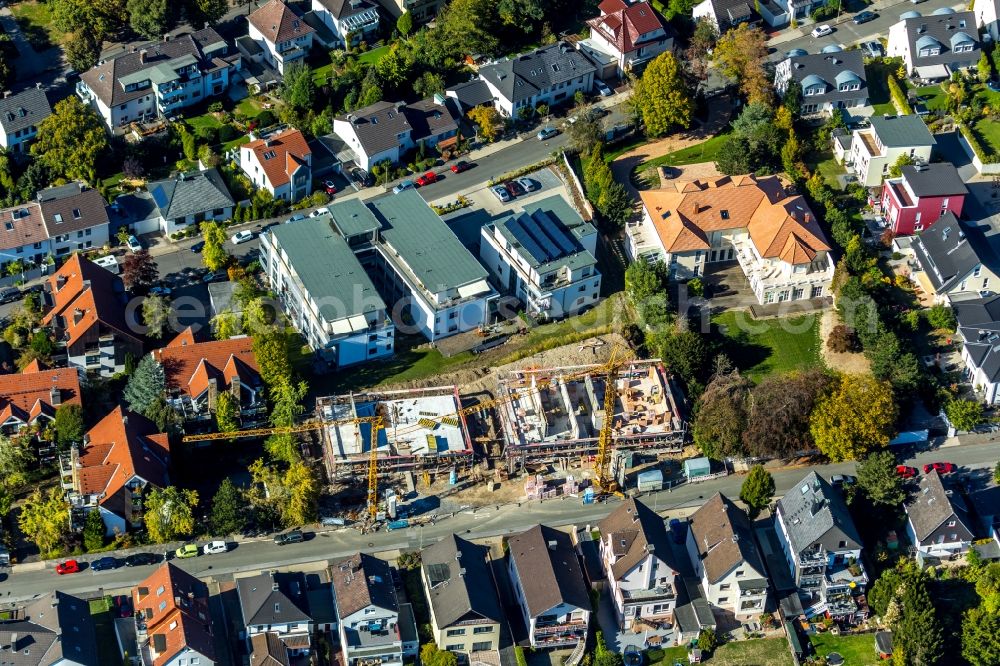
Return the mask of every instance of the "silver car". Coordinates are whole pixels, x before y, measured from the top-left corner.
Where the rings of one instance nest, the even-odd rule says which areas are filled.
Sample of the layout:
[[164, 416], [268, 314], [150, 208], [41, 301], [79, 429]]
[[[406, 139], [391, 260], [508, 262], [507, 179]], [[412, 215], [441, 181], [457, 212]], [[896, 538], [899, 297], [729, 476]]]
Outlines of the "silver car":
[[512, 197], [508, 191], [503, 185], [497, 185], [490, 188], [491, 192], [503, 203], [511, 202]]

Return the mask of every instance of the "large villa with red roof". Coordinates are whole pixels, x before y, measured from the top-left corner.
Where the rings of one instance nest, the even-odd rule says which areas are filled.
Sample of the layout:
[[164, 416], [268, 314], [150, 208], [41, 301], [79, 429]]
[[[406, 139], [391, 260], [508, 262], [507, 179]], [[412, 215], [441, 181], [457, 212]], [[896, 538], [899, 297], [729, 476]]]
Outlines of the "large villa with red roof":
[[242, 426], [247, 427], [266, 416], [262, 390], [263, 385], [252, 348], [252, 339], [246, 335], [218, 341], [196, 342], [191, 328], [188, 328], [163, 348], [153, 351], [153, 358], [163, 366], [168, 392], [168, 403], [178, 411], [186, 421], [211, 420], [218, 391], [230, 391], [241, 407]]
[[720, 176], [708, 180], [675, 181], [665, 189], [641, 191], [643, 214], [641, 221], [627, 225], [627, 249], [631, 259], [664, 260], [673, 278], [683, 280], [703, 276], [711, 264], [734, 261], [739, 263], [758, 301], [767, 304], [829, 296], [834, 267], [828, 242], [807, 202], [778, 176]]

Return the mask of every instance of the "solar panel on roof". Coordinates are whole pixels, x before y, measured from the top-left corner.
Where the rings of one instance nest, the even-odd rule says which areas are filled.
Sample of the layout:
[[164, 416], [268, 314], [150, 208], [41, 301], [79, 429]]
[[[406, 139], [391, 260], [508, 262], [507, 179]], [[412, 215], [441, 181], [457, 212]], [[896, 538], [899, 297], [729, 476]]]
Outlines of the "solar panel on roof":
[[535, 241], [521, 224], [518, 218], [513, 217], [508, 220], [506, 227], [521, 245], [537, 262], [544, 262], [550, 259], [542, 247]]
[[155, 203], [159, 208], [163, 209], [167, 207], [168, 203], [166, 195], [162, 187], [158, 186], [157, 185], [151, 193]]
[[519, 222], [526, 230], [544, 249], [547, 255], [550, 260], [563, 256], [558, 247], [538, 226], [535, 220], [526, 214], [519, 217]]
[[564, 254], [573, 254], [577, 249], [576, 245], [567, 233], [564, 227], [558, 223], [544, 210], [536, 210], [533, 216], [540, 225], [542, 229], [560, 248]]

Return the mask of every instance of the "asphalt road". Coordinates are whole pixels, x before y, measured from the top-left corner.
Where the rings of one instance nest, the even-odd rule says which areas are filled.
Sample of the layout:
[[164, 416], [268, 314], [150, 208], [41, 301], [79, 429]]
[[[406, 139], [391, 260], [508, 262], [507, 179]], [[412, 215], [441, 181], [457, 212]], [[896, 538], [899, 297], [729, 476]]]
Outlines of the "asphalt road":
[[[943, 7], [950, 7], [960, 11], [968, 8], [966, 3], [956, 3], [952, 0], [926, 0], [917, 5], [905, 0], [888, 3], [875, 2], [870, 9], [879, 15], [876, 19], [856, 26], [852, 20], [854, 13], [844, 14], [838, 18], [823, 22], [834, 27], [834, 32], [830, 35], [820, 38], [813, 38], [810, 34], [815, 25], [811, 24], [798, 28], [784, 30], [779, 37], [770, 39], [769, 44], [778, 50], [769, 57], [772, 61], [777, 62], [784, 59], [788, 51], [795, 48], [803, 49], [810, 53], [817, 53], [825, 46], [833, 44], [847, 48], [861, 42], [888, 36], [889, 28], [899, 21], [899, 15], [910, 10], [917, 11], [924, 15], [929, 15], [936, 9]], [[800, 37], [788, 38], [797, 31]]]
[[[270, 539], [243, 542], [227, 553], [172, 561], [181, 568], [197, 576], [221, 577], [237, 572], [280, 567], [291, 567], [335, 559], [362, 550], [373, 552], [395, 549], [417, 549], [451, 533], [459, 533], [468, 538], [485, 538], [521, 531], [539, 523], [552, 525], [595, 524], [615, 507], [616, 502], [583, 506], [579, 499], [563, 498], [554, 500], [460, 512], [425, 527], [363, 535], [354, 530], [344, 529], [314, 534], [302, 543], [276, 547]], [[41, 570], [21, 570], [0, 583], [0, 603], [28, 599], [56, 589], [73, 594], [91, 593], [99, 589], [106, 593], [134, 585], [150, 573], [153, 566], [122, 569], [95, 573], [85, 569], [81, 573], [60, 577], [54, 571], [55, 562], [50, 562]], [[679, 509], [699, 505], [718, 491], [737, 498], [744, 476], [732, 475], [649, 495], [643, 500], [668, 517]], [[927, 462], [948, 461], [960, 466], [959, 473], [987, 474], [1000, 457], [1000, 443], [988, 442], [921, 452], [914, 457], [900, 457], [900, 462], [920, 467]], [[778, 496], [787, 492], [809, 471], [815, 470], [825, 476], [854, 473], [854, 462], [775, 471], [773, 475]]]

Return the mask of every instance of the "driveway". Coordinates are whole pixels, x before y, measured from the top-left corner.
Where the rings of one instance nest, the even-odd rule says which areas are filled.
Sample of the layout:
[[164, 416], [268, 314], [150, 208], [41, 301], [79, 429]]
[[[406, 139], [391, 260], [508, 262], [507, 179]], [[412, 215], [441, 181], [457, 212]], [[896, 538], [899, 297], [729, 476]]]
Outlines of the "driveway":
[[35, 80], [40, 73], [48, 69], [57, 68], [61, 65], [61, 51], [57, 48], [52, 48], [40, 53], [34, 49], [21, 30], [8, 5], [4, 4], [0, 8], [0, 25], [5, 33], [10, 37], [18, 53], [14, 65], [16, 80], [21, 81]]

